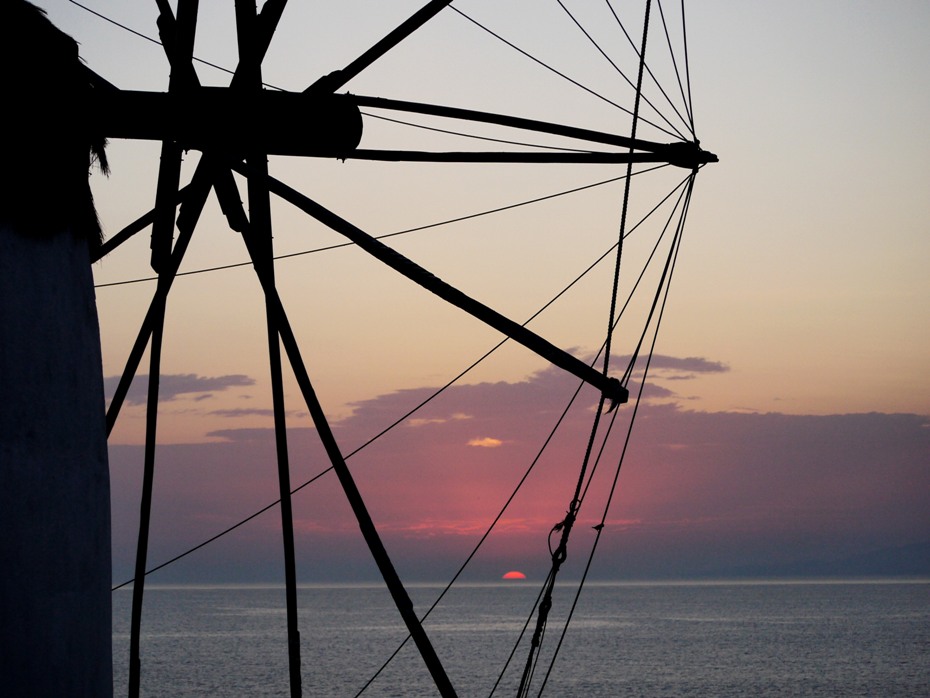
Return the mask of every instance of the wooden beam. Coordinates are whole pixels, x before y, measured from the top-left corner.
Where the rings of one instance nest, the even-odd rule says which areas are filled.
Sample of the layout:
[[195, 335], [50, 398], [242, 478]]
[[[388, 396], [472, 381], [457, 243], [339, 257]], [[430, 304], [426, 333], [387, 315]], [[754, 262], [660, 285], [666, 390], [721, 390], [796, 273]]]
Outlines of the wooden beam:
[[[180, 94], [131, 91], [106, 92], [100, 95], [100, 103], [92, 116], [95, 131], [108, 138], [155, 140], [173, 140], [183, 147], [204, 150], [216, 148], [239, 153], [254, 150], [279, 155], [309, 155], [339, 157], [353, 150], [360, 142], [362, 130], [361, 113], [348, 97], [337, 95], [316, 96], [307, 94], [263, 90], [258, 93], [220, 88], [199, 87]], [[249, 114], [248, 119], [230, 119], [231, 115]]]

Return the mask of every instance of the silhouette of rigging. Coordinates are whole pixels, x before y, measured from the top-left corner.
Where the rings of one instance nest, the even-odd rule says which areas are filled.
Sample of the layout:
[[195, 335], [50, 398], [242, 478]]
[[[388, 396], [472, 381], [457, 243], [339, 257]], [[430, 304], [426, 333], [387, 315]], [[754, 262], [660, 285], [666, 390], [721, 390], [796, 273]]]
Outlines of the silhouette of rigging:
[[[143, 492], [133, 592], [129, 683], [131, 696], [139, 696], [141, 680], [140, 637], [155, 455], [161, 346], [167, 298], [210, 191], [214, 191], [230, 227], [242, 235], [265, 296], [284, 549], [291, 696], [301, 696], [293, 525], [284, 408], [281, 347], [295, 374], [306, 405], [365, 540], [441, 696], [456, 694], [381, 541], [316, 395], [275, 284], [271, 235], [270, 194], [275, 194], [342, 235], [386, 265], [595, 388], [611, 409], [629, 400], [625, 382], [608, 375], [609, 339], [603, 372], [583, 362], [513, 320], [459, 291], [344, 219], [268, 174], [267, 157], [277, 155], [412, 162], [627, 163], [627, 186], [635, 163], [664, 163], [694, 172], [718, 159], [694, 141], [652, 142], [630, 137], [518, 117], [438, 105], [336, 93], [353, 78], [449, 5], [451, 0], [432, 0], [346, 67], [322, 77], [301, 93], [267, 91], [262, 88], [261, 65], [287, 0], [267, 0], [258, 13], [250, 0], [235, 0], [239, 62], [228, 88], [201, 87], [193, 66], [193, 49], [199, 0], [178, 0], [176, 17], [167, 0], [157, 0], [159, 34], [172, 70], [167, 94], [120, 90], [88, 69], [86, 73], [100, 111], [88, 117], [87, 130], [100, 136], [162, 141], [155, 208], [105, 245], [101, 255], [151, 224], [151, 266], [158, 276], [157, 287], [106, 415], [110, 433], [147, 346], [150, 353]], [[578, 149], [444, 152], [359, 149], [363, 124], [362, 107], [479, 123], [575, 139]], [[551, 590], [580, 501], [584, 470], [567, 516], [556, 528], [562, 533], [543, 604], [551, 603]], [[180, 186], [181, 153], [190, 148], [204, 153], [189, 184]], [[245, 213], [233, 171], [247, 178], [249, 215]], [[531, 652], [520, 691], [528, 687], [534, 659]], [[645, 32], [636, 95], [642, 92]], [[249, 127], [225, 116], [249, 113]], [[546, 621], [542, 610], [536, 634], [540, 635]]]

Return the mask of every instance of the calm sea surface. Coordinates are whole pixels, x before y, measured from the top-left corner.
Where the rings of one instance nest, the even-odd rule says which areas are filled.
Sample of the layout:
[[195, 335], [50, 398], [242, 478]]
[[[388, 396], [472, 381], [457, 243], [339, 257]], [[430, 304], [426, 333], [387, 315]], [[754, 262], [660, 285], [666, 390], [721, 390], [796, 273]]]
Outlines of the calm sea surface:
[[[545, 696], [901, 696], [930, 697], [930, 582], [818, 583], [587, 584], [544, 691]], [[283, 588], [272, 587], [150, 587], [146, 589], [142, 644], [142, 688], [145, 696], [289, 696]], [[353, 697], [407, 636], [389, 596], [382, 586], [305, 586], [299, 592], [304, 696]], [[460, 696], [489, 696], [538, 594], [538, 584], [518, 582], [455, 587], [426, 622], [427, 632]], [[409, 642], [363, 696], [433, 696], [438, 694], [413, 645]], [[116, 695], [126, 695], [131, 590], [114, 593], [114, 665]], [[572, 597], [567, 588], [555, 600], [531, 694], [537, 696]], [[494, 695], [513, 696], [526, 660], [528, 640], [523, 640]], [[425, 611], [442, 589], [424, 584], [408, 589], [419, 612]]]

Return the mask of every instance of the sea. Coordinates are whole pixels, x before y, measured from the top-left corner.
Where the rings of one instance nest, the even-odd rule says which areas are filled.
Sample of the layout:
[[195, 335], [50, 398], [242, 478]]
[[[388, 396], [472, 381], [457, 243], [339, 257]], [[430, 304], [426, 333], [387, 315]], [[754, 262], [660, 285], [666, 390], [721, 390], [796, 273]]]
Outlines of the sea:
[[[574, 603], [576, 584], [558, 587], [532, 673], [530, 695], [595, 697], [734, 696], [930, 697], [930, 580], [887, 581], [587, 583], [579, 596], [566, 631], [564, 622]], [[290, 696], [284, 588], [275, 586], [146, 586], [141, 641], [141, 683], [144, 696]], [[403, 644], [407, 634], [389, 594], [381, 584], [300, 586], [298, 595], [303, 696], [352, 698], [373, 678], [362, 696], [435, 696], [439, 694], [412, 641]], [[459, 696], [515, 696], [525, 666], [535, 617], [520, 642], [541, 586], [528, 580], [454, 586], [423, 624]], [[114, 592], [114, 691], [126, 696], [131, 589]], [[444, 589], [441, 585], [418, 584], [407, 589], [421, 615]]]

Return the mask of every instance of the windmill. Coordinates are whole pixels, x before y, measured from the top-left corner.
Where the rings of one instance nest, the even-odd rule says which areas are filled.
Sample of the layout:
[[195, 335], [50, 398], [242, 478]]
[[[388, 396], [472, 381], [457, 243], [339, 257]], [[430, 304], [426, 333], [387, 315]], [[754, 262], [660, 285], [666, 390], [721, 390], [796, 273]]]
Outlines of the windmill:
[[[141, 669], [139, 644], [155, 454], [161, 347], [167, 299], [207, 198], [213, 190], [232, 229], [241, 234], [265, 295], [284, 545], [291, 695], [301, 695], [293, 521], [282, 381], [283, 361], [287, 359], [366, 543], [441, 695], [455, 694], [382, 543], [314, 391], [286, 312], [275, 286], [271, 230], [270, 195], [275, 194], [343, 236], [386, 265], [594, 387], [612, 407], [627, 401], [628, 392], [619, 380], [584, 363], [514, 321], [462, 293], [302, 193], [269, 176], [267, 156], [280, 155], [407, 162], [556, 162], [667, 163], [695, 171], [716, 158], [693, 141], [662, 143], [523, 118], [443, 106], [337, 93], [353, 78], [450, 4], [450, 0], [433, 0], [343, 69], [322, 77], [298, 94], [263, 89], [261, 63], [286, 5], [283, 0], [268, 0], [258, 13], [253, 1], [236, 0], [239, 64], [228, 88], [201, 87], [192, 63], [198, 0], [179, 0], [176, 14], [165, 0], [158, 0], [160, 36], [172, 69], [167, 94], [121, 91], [90, 70], [83, 70], [97, 108], [82, 128], [95, 142], [105, 138], [149, 139], [163, 142], [154, 210], [95, 250], [92, 259], [99, 259], [151, 224], [151, 266], [158, 275], [158, 285], [107, 413], [107, 434], [111, 431], [147, 347], [149, 351], [149, 386], [142, 504], [133, 598], [129, 695], [139, 694]], [[570, 138], [587, 145], [609, 146], [611, 151], [537, 152], [448, 152], [361, 150], [363, 107], [492, 124]], [[204, 153], [190, 182], [181, 187], [181, 157], [189, 148]], [[233, 172], [247, 178], [249, 215], [245, 211]], [[225, 118], [230, 114], [250, 115], [246, 129], [243, 120]]]

